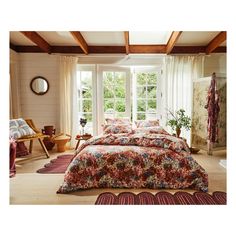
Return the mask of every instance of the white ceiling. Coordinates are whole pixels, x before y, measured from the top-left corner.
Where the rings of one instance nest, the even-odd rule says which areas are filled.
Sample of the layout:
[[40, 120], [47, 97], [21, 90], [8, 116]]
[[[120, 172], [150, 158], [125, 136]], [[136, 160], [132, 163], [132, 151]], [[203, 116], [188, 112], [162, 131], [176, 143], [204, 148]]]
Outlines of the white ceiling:
[[[124, 31], [101, 31], [97, 32], [85, 31], [80, 32], [89, 46], [125, 46]], [[130, 45], [148, 45], [163, 44], [167, 44], [169, 38], [171, 34], [171, 31], [129, 31], [129, 37]], [[183, 31], [176, 43], [176, 46], [205, 46], [221, 31]], [[70, 31], [37, 31], [50, 45], [55, 46], [79, 46], [75, 40], [69, 32]], [[15, 45], [30, 46], [35, 44], [33, 43], [22, 34], [20, 32], [12, 31], [10, 34], [10, 41]], [[227, 45], [225, 41], [222, 45], [223, 46]]]
[[188, 31], [182, 33], [177, 41], [176, 46], [205, 46], [220, 32], [216, 31]]
[[34, 46], [37, 44], [35, 44], [27, 38], [20, 33], [21, 32], [15, 31], [11, 31], [10, 34], [10, 42], [14, 44], [15, 45], [25, 46], [26, 45]]
[[130, 44], [135, 45], [150, 45], [163, 44], [167, 44], [169, 38], [172, 32], [173, 31], [134, 31], [132, 32], [133, 31], [129, 32], [129, 36]]
[[96, 32], [82, 31], [81, 33], [85, 40], [89, 46], [123, 46], [125, 45], [124, 32], [120, 31], [104, 31]]
[[73, 37], [71, 35], [69, 31], [38, 31], [37, 33], [49, 43], [50, 45], [55, 46], [76, 46], [78, 45], [75, 41]]

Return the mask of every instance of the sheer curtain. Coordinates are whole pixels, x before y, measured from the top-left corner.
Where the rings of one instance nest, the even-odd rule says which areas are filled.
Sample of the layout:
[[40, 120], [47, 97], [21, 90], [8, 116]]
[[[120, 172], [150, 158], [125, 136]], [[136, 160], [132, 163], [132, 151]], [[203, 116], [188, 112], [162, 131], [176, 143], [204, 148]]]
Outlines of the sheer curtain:
[[79, 125], [78, 123], [77, 100], [78, 102], [77, 95], [77, 84], [76, 79], [77, 67], [77, 63], [78, 59], [75, 57], [64, 56], [60, 56], [60, 132], [71, 135], [72, 137], [71, 142], [71, 146], [75, 146], [75, 137], [77, 133]]
[[10, 115], [9, 113], [10, 119], [17, 118], [19, 118], [21, 115], [20, 98], [20, 94], [19, 89], [20, 89], [19, 85], [18, 70], [18, 60], [17, 55], [11, 54], [10, 61], [10, 72], [9, 91], [9, 99]]
[[[197, 56], [166, 56], [164, 63], [164, 68], [162, 80], [162, 125], [169, 131], [171, 131], [170, 127], [166, 127], [167, 115], [167, 109], [175, 112], [180, 109], [185, 109], [185, 114], [191, 117], [192, 111], [193, 80], [199, 78], [203, 77], [204, 63], [204, 56], [202, 55]], [[191, 145], [190, 135], [191, 137], [190, 131], [185, 131], [185, 129], [181, 129], [181, 136], [187, 139], [187, 143]]]

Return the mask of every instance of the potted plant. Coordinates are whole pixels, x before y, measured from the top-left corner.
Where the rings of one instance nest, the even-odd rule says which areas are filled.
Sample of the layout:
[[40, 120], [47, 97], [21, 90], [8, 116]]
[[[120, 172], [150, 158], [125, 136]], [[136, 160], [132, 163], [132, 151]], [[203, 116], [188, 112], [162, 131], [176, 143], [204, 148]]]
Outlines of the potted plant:
[[181, 128], [186, 128], [184, 129], [189, 130], [191, 127], [191, 118], [186, 115], [185, 116], [185, 111], [184, 109], [180, 109], [174, 113], [169, 110], [169, 115], [170, 113], [171, 117], [172, 118], [168, 119], [167, 124], [169, 126], [174, 130], [176, 131], [176, 136], [179, 137], [181, 132]]

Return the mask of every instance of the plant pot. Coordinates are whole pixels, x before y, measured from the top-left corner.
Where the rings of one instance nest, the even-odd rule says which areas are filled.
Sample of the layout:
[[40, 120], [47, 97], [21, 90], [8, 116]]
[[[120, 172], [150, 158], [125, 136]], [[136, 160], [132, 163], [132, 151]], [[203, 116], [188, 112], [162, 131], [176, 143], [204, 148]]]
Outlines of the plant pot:
[[44, 137], [43, 142], [47, 150], [52, 150], [52, 149], [55, 145], [55, 143], [53, 142], [51, 137], [47, 138], [45, 138]]
[[51, 137], [44, 138], [43, 141], [47, 150], [52, 150], [52, 149], [55, 145], [55, 144], [52, 139], [52, 138], [55, 134], [55, 130], [56, 131], [53, 127], [54, 126], [44, 126], [44, 129], [42, 129], [42, 133], [46, 135], [48, 135]]
[[42, 133], [46, 135], [53, 136], [51, 135], [55, 135], [55, 131], [57, 131], [52, 127], [54, 126], [44, 126], [44, 129], [42, 129]]
[[176, 128], [176, 135], [179, 139], [180, 136], [181, 130], [180, 128]]

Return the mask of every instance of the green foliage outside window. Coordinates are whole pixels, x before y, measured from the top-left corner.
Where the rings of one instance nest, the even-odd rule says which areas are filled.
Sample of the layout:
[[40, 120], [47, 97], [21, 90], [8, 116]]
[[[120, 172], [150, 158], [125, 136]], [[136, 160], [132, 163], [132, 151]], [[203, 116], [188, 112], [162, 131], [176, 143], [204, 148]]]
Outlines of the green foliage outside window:
[[[126, 101], [126, 78], [124, 72], [104, 72], [103, 81], [104, 108], [104, 112], [116, 112], [121, 115], [125, 115]], [[137, 73], [137, 120], [146, 120], [146, 113], [155, 113], [157, 108], [156, 102], [157, 94], [157, 73]], [[79, 95], [81, 92], [82, 104], [82, 111], [80, 112], [85, 112], [84, 116], [88, 121], [92, 121], [92, 82], [91, 75], [85, 73], [85, 74], [81, 79], [81, 85], [82, 91], [79, 91]]]

